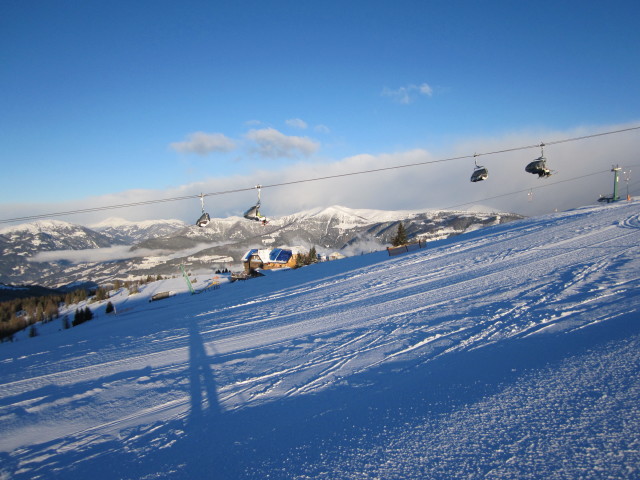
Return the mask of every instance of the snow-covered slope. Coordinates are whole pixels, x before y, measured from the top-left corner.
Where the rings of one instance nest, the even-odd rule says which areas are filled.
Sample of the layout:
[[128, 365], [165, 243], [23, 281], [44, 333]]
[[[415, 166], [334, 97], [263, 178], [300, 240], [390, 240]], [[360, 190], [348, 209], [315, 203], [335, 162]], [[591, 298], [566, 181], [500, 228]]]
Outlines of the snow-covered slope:
[[[474, 478], [509, 479], [538, 478], [638, 478], [640, 469], [640, 203], [619, 203], [513, 222], [430, 244], [426, 249], [395, 257], [379, 252], [282, 272], [189, 296], [180, 278], [147, 284], [137, 296], [120, 291], [111, 299], [119, 314], [106, 317], [103, 303], [91, 305], [98, 318], [72, 329], [61, 331], [59, 322], [42, 325], [39, 336], [0, 346], [0, 469], [7, 478], [199, 478], [250, 479]], [[175, 296], [150, 304], [147, 299], [160, 291], [175, 291]], [[194, 285], [203, 288], [212, 278], [200, 277]]]

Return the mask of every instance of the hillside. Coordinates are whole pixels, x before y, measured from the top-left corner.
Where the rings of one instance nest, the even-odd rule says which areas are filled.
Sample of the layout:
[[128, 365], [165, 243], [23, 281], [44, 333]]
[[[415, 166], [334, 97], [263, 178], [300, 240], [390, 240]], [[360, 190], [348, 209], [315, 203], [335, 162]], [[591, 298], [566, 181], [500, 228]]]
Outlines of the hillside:
[[110, 219], [93, 226], [94, 230], [60, 221], [45, 221], [14, 226], [0, 230], [0, 281], [9, 284], [35, 283], [51, 287], [57, 287], [72, 283], [91, 281], [99, 284], [151, 275], [175, 275], [183, 264], [191, 270], [241, 269], [240, 260], [249, 249], [272, 246], [295, 245], [309, 249], [314, 245], [322, 254], [340, 250], [345, 256], [384, 249], [395, 233], [399, 221], [403, 221], [410, 239], [436, 240], [479, 228], [522, 218], [518, 215], [503, 213], [454, 212], [425, 212], [358, 210], [335, 206], [302, 212], [271, 220], [267, 226], [238, 217], [214, 218], [206, 227], [188, 226], [179, 220], [159, 220], [140, 222], [129, 222], [119, 219]]
[[[230, 284], [191, 296], [180, 278], [147, 284], [137, 296], [121, 290], [112, 296], [118, 315], [104, 315], [105, 302], [90, 305], [98, 318], [66, 331], [56, 322], [40, 326], [38, 336], [0, 345], [0, 478], [131, 479], [276, 479], [449, 478], [453, 479], [602, 478], [633, 479], [640, 475], [640, 202], [624, 203], [580, 209], [493, 226], [429, 244], [427, 249], [394, 257], [376, 252]], [[177, 295], [151, 304], [150, 296], [163, 290]], [[198, 275], [195, 286], [202, 289], [213, 278]]]

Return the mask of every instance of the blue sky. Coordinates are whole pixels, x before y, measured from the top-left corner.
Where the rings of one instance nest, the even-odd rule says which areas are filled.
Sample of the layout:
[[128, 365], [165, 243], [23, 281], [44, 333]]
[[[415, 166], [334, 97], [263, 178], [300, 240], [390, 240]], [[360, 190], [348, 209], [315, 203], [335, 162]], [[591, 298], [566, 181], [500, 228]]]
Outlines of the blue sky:
[[[400, 164], [417, 152], [419, 161], [492, 148], [509, 147], [638, 124], [640, 120], [639, 2], [553, 1], [351, 1], [304, 2], [296, 1], [179, 2], [159, 1], [76, 1], [42, 2], [4, 0], [0, 6], [0, 162], [0, 212], [2, 218], [133, 201], [249, 187], [258, 183]], [[401, 190], [403, 179], [396, 175], [355, 181], [318, 183], [315, 197], [306, 190], [280, 191], [272, 197], [274, 214], [318, 204], [350, 203], [354, 208], [424, 208], [455, 204], [460, 195], [450, 196], [458, 170], [452, 168], [406, 172], [413, 177], [420, 175], [427, 190], [448, 187], [434, 199], [408, 195], [379, 198], [371, 189]], [[591, 160], [596, 168], [632, 161], [630, 152], [638, 150], [638, 133], [630, 133], [622, 142], [612, 139], [606, 154]], [[165, 209], [119, 210], [116, 215], [136, 219], [168, 216], [189, 217], [190, 205]], [[212, 215], [227, 216], [252, 199], [236, 197], [211, 204]], [[506, 192], [504, 182], [474, 192], [471, 201]], [[564, 157], [563, 175], [569, 175], [568, 161], [584, 167], [584, 158]], [[347, 198], [336, 193], [348, 189], [362, 195]], [[611, 149], [622, 143], [626, 150], [613, 156]], [[462, 169], [467, 182], [469, 164]], [[92, 219], [68, 218], [81, 223]]]

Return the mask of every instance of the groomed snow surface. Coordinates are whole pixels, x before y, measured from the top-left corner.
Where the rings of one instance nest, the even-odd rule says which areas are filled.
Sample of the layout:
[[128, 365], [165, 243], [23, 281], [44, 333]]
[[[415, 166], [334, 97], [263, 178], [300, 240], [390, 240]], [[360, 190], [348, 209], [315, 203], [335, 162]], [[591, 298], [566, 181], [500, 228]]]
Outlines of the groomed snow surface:
[[[58, 321], [39, 327], [40, 336], [0, 345], [0, 478], [31, 479], [513, 479], [544, 478], [565, 479], [640, 479], [640, 202], [624, 203], [580, 209], [496, 226], [429, 245], [420, 251], [393, 257], [381, 252], [280, 272], [189, 296], [179, 278], [150, 284], [134, 297], [121, 292], [113, 297], [118, 315], [104, 315], [104, 303], [92, 305], [98, 318], [66, 331]], [[178, 295], [150, 304], [151, 294], [174, 289]]]

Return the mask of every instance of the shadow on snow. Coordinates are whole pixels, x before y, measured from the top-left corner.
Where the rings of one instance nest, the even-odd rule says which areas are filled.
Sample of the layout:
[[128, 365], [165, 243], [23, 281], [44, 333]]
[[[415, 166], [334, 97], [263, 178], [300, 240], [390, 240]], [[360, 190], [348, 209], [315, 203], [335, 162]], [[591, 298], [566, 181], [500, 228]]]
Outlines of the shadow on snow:
[[[189, 329], [189, 366], [185, 373], [189, 381], [190, 409], [187, 418], [121, 432], [120, 438], [94, 442], [80, 448], [56, 452], [54, 457], [22, 475], [14, 459], [5, 454], [0, 460], [5, 467], [13, 469], [13, 478], [116, 479], [160, 478], [179, 479], [240, 479], [289, 478], [304, 474], [314, 477], [313, 466], [322, 464], [321, 459], [327, 453], [367, 447], [382, 430], [401, 426], [419, 418], [433, 418], [459, 410], [498, 392], [517, 381], [527, 371], [541, 369], [609, 342], [639, 335], [640, 325], [630, 313], [626, 317], [600, 323], [574, 332], [542, 335], [501, 342], [471, 351], [449, 354], [424, 362], [396, 362], [350, 377], [342, 384], [316, 394], [289, 397], [258, 406], [223, 413], [220, 407], [212, 366], [216, 359], [208, 354], [196, 324]], [[305, 459], [306, 472], [297, 472], [290, 470], [294, 458]], [[48, 450], [46, 444], [32, 447], [41, 452]]]

